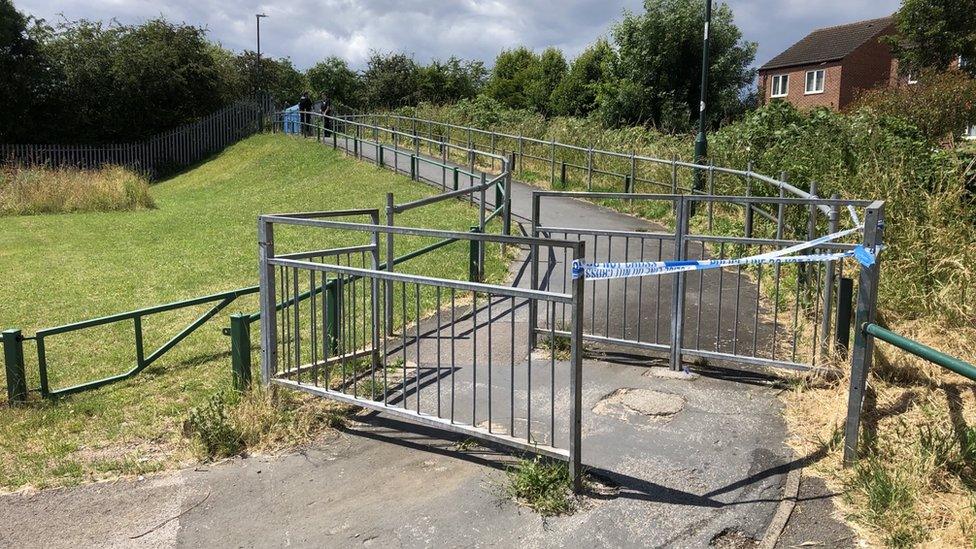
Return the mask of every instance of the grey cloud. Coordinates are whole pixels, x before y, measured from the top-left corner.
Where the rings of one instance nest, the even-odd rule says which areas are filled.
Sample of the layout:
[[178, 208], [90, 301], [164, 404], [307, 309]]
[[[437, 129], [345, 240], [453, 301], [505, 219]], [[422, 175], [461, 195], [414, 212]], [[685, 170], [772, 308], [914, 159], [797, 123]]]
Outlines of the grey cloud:
[[[159, 16], [208, 28], [211, 38], [234, 50], [255, 49], [254, 13], [265, 12], [271, 17], [262, 21], [262, 50], [271, 56], [289, 57], [302, 69], [328, 55], [338, 55], [349, 60], [353, 66], [361, 68], [370, 50], [399, 50], [414, 54], [421, 61], [453, 55], [491, 62], [499, 50], [523, 44], [535, 49], [556, 45], [572, 57], [600, 36], [608, 34], [610, 25], [620, 18], [625, 9], [640, 11], [642, 0], [437, 0], [294, 0], [290, 1], [168, 0], [165, 4], [146, 0], [14, 0], [19, 10], [53, 21], [59, 12], [69, 19], [88, 18], [132, 23]], [[759, 43], [758, 65], [769, 59], [814, 28], [887, 15], [897, 10], [899, 0], [728, 0], [747, 39]]]

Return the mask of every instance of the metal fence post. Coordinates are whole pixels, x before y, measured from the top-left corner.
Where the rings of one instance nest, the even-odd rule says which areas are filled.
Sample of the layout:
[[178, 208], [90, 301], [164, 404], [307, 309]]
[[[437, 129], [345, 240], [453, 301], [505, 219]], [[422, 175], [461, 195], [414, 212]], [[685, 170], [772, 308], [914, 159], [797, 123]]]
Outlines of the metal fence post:
[[[685, 299], [686, 272], [675, 273], [676, 278], [673, 284], [671, 330], [671, 344], [669, 361], [671, 369], [675, 371], [682, 369], [682, 354]], [[686, 246], [685, 237], [688, 227], [688, 204], [686, 196], [675, 196], [676, 219], [674, 260], [684, 260], [686, 255]]]
[[625, 192], [633, 193], [636, 185], [636, 152], [632, 152], [630, 159], [630, 164], [629, 185], [625, 185]]
[[262, 382], [265, 387], [269, 386], [277, 367], [277, 315], [276, 310], [277, 302], [275, 294], [275, 267], [268, 262], [274, 257], [274, 243], [273, 224], [261, 217], [258, 222], [259, 262], [260, 269], [259, 273], [261, 348], [261, 362]]
[[592, 191], [593, 160], [593, 148], [591, 145], [588, 150], [587, 159], [587, 187], [588, 191]]
[[[572, 488], [574, 492], [582, 491], [581, 437], [582, 393], [583, 325], [583, 298], [585, 277], [585, 273], [580, 273], [578, 277], [573, 280], [572, 298], [571, 329], [571, 349], [570, 366], [571, 370], [570, 389], [572, 402], [571, 409], [569, 452], [569, 471]], [[583, 261], [585, 256], [585, 242], [580, 241], [573, 250], [573, 261]]]
[[27, 389], [23, 349], [23, 337], [20, 329], [9, 329], [2, 332], [2, 336], [4, 351], [5, 370], [8, 402], [12, 404], [19, 404], [27, 401]]
[[554, 138], [550, 145], [550, 188], [554, 187], [555, 181], [555, 148], [556, 146]]
[[456, 165], [453, 168], [453, 190], [457, 191], [458, 189], [459, 191], [459, 169]]
[[325, 343], [330, 354], [334, 356], [339, 356], [339, 303], [340, 297], [339, 288], [335, 278], [326, 284], [324, 299], [326, 304], [324, 320], [325, 326], [325, 332], [328, 339]]
[[505, 177], [504, 200], [503, 225], [503, 233], [506, 235], [511, 235], [512, 214], [513, 172], [515, 161], [515, 154], [513, 153], [510, 161], [507, 167], [503, 166], [507, 174]]
[[[714, 181], [714, 174], [715, 174], [713, 161], [709, 159], [708, 178], [708, 196], [715, 196]], [[713, 228], [713, 221], [714, 205], [713, 201], [709, 201], [707, 205], [707, 212], [708, 218], [707, 223], [708, 231], [711, 232]]]
[[[831, 317], [836, 266], [834, 262], [827, 262], [824, 285], [824, 291], [822, 304], [823, 310], [821, 336], [821, 352], [826, 354], [829, 349], [831, 322]], [[832, 234], [838, 230], [839, 224], [839, 214], [837, 205], [831, 205], [828, 220], [828, 234]], [[839, 198], [839, 194], [835, 193], [831, 195], [831, 199], [835, 200]]]
[[231, 355], [233, 388], [237, 391], [242, 392], [250, 389], [252, 383], [251, 360], [250, 323], [249, 315], [237, 313], [230, 316]]
[[[469, 253], [469, 281], [474, 282], [481, 282], [481, 269], [479, 259], [481, 254], [480, 249], [480, 241], [474, 239], [470, 240]], [[481, 232], [477, 226], [470, 226], [470, 232], [476, 234]]]
[[[537, 347], [538, 304], [536, 300], [528, 300], [528, 348], [531, 350]], [[539, 290], [539, 246], [533, 243], [530, 247], [529, 259], [530, 261], [530, 289], [535, 290]], [[538, 238], [538, 233], [540, 210], [540, 203], [541, 197], [533, 190], [531, 201], [531, 217], [530, 236], [533, 238]]]
[[[848, 408], [845, 431], [845, 441], [843, 461], [845, 466], [851, 465], [857, 458], [857, 448], [863, 402], [873, 353], [874, 338], [865, 332], [863, 326], [875, 321], [880, 267], [880, 257], [876, 257], [874, 263], [869, 266], [861, 265], [855, 322], [855, 337], [852, 355]], [[883, 242], [883, 202], [874, 202], [865, 210], [863, 247], [872, 251]]]
[[[394, 288], [394, 282], [391, 280], [387, 280], [385, 286], [385, 310], [386, 334], [393, 334], [393, 315], [394, 311], [393, 306], [394, 298], [393, 294]], [[389, 273], [394, 271], [394, 236], [392, 232], [387, 232], [386, 237], [386, 269]], [[387, 193], [386, 200], [386, 223], [387, 227], [394, 227], [394, 197], [392, 193]]]
[[[752, 203], [746, 200], [745, 218], [744, 223], [744, 236], [750, 239], [753, 235], [753, 217], [754, 215]], [[752, 163], [750, 162], [747, 167], [746, 182], [746, 189], [745, 196], [748, 197], [752, 195]]]
[[560, 189], [566, 189], [567, 185], [566, 174], [566, 165], [565, 161], [561, 161], [560, 176]]

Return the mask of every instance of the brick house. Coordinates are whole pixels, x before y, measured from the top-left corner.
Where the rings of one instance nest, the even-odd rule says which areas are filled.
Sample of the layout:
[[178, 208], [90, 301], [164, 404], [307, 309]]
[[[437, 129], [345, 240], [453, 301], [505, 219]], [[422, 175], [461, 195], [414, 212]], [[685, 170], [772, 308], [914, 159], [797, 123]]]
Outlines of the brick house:
[[842, 111], [855, 100], [861, 91], [882, 85], [892, 85], [898, 82], [897, 64], [888, 46], [881, 42], [880, 37], [895, 33], [893, 17], [885, 17], [815, 30], [759, 68], [759, 85], [763, 104], [777, 98], [788, 101], [800, 108], [826, 107]]

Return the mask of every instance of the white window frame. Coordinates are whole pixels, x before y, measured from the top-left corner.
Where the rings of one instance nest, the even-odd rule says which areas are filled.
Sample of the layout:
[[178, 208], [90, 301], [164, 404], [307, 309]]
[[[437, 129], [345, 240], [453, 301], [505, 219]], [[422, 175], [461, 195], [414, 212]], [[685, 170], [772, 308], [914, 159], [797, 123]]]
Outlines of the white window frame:
[[[805, 95], [818, 94], [824, 93], [825, 87], [826, 72], [825, 69], [814, 69], [806, 72], [805, 79]], [[820, 85], [819, 89], [815, 88], [811, 90], [809, 85], [810, 83], [810, 74], [814, 75], [813, 81], [815, 87], [817, 82], [817, 73], [821, 73], [821, 76], [819, 80]]]
[[[787, 97], [789, 92], [789, 74], [772, 75], [771, 93], [770, 98], [778, 98]], [[777, 81], [781, 84], [779, 88], [782, 88], [781, 93], [777, 93]], [[781, 83], [785, 80], [785, 86]]]
[[976, 124], [965, 129], [963, 134], [963, 138], [969, 140], [976, 140]]
[[918, 80], [917, 76], [913, 73], [909, 72], [907, 76], [907, 84], [909, 85], [913, 85], [918, 84]]

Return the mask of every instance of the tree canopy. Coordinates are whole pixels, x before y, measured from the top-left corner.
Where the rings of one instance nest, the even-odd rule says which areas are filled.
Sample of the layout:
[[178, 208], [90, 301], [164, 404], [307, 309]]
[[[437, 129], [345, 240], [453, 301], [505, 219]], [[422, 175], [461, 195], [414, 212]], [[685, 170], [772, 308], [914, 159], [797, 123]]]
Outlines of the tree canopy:
[[895, 16], [896, 34], [887, 38], [894, 52], [901, 62], [903, 72], [930, 69], [941, 71], [949, 67], [960, 56], [970, 62], [963, 68], [976, 76], [976, 0], [904, 0]]
[[[704, 21], [704, 4], [698, 0], [644, 0], [644, 14], [626, 13], [623, 19], [613, 27], [611, 32], [617, 54], [609, 64], [607, 74], [600, 87], [597, 100], [601, 116], [609, 125], [650, 124], [669, 131], [688, 129], [698, 113]], [[709, 87], [706, 94], [710, 121], [713, 125], [741, 107], [741, 91], [754, 81], [755, 71], [749, 68], [755, 57], [756, 43], [742, 41], [742, 33], [735, 24], [732, 11], [725, 3], [713, 10], [710, 32]]]

